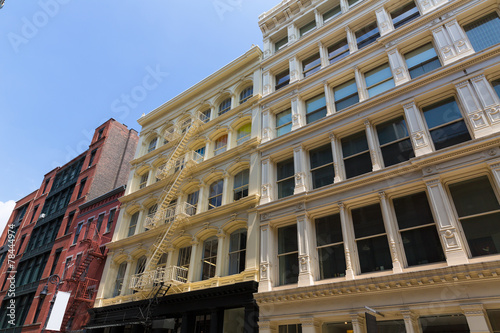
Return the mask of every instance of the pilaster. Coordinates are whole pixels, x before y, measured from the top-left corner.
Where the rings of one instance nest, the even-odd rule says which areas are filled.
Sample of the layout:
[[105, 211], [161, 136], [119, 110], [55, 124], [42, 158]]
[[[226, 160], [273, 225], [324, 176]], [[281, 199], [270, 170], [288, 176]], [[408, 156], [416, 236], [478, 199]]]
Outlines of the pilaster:
[[400, 258], [403, 258], [403, 254], [401, 250], [397, 245], [396, 239], [397, 231], [395, 228], [395, 222], [391, 213], [390, 208], [385, 192], [379, 192], [379, 195], [384, 224], [386, 230], [389, 243], [392, 261], [393, 269], [394, 273], [403, 273], [403, 265], [401, 262]]
[[369, 120], [365, 120], [364, 122], [366, 131], [366, 135], [370, 152], [370, 154], [372, 162], [372, 171], [376, 171], [381, 169], [382, 167], [382, 159], [381, 154], [378, 147], [377, 141], [373, 127]]
[[488, 333], [493, 331], [490, 324], [484, 308], [483, 304], [465, 304], [461, 305], [461, 309], [466, 317], [470, 331], [472, 333]]
[[345, 276], [346, 280], [351, 280], [355, 279], [355, 276], [352, 261], [351, 255], [351, 251], [354, 247], [353, 241], [351, 235], [352, 233], [350, 229], [350, 224], [348, 218], [346, 209], [343, 203], [339, 202], [338, 205], [340, 212], [340, 217], [342, 230], [342, 234], [344, 242], [344, 247], [346, 266], [346, 271]]
[[294, 194], [301, 193], [307, 191], [308, 185], [307, 187], [306, 168], [306, 158], [307, 158], [305, 149], [301, 145], [293, 148], [294, 155], [294, 159], [295, 181], [295, 185]]
[[412, 143], [415, 154], [416, 157], [421, 156], [433, 152], [432, 147], [430, 144], [430, 139], [424, 125], [424, 121], [423, 117], [421, 113], [417, 108], [414, 102], [412, 101], [404, 105], [405, 118], [408, 124], [408, 129], [410, 133]]
[[306, 213], [297, 216], [298, 248], [299, 269], [298, 286], [299, 287], [309, 286], [314, 284], [314, 279], [312, 270], [311, 259], [312, 253], [311, 244], [310, 240], [312, 232], [311, 222], [308, 217]]
[[394, 26], [393, 25], [392, 20], [384, 7], [379, 7], [381, 8], [376, 9], [375, 14], [376, 14], [377, 22], [381, 37], [382, 36], [383, 36], [394, 30]]

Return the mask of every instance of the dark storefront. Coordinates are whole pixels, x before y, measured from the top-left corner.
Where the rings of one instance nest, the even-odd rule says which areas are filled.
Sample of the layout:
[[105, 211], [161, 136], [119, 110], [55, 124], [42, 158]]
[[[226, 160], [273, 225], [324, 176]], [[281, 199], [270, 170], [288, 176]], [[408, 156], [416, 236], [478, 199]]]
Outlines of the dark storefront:
[[[218, 287], [172, 295], [158, 298], [156, 303], [145, 300], [98, 308], [90, 309], [91, 319], [87, 327], [90, 333], [131, 333], [149, 331], [153, 332], [178, 333], [216, 333], [220, 332], [235, 333], [258, 333], [258, 308], [252, 295], [257, 291], [257, 282], [251, 281], [227, 286]], [[150, 311], [146, 310], [151, 302]]]

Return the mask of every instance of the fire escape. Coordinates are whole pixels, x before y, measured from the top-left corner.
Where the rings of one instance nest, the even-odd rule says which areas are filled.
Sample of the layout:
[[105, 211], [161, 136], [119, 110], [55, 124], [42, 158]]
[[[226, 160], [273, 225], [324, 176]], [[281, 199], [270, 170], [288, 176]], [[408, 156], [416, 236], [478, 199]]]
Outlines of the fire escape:
[[102, 236], [96, 228], [96, 220], [87, 227], [82, 243], [88, 245], [79, 262], [76, 263], [72, 274], [65, 279], [71, 290], [74, 291], [73, 296], [69, 301], [63, 320], [61, 327], [61, 331], [66, 331], [70, 319], [74, 316], [77, 309], [84, 303], [89, 308], [93, 306], [97, 292], [97, 288], [99, 280], [87, 276], [89, 267], [94, 260], [98, 260], [101, 262], [105, 259], [107, 251], [102, 244], [107, 243], [110, 239]]
[[[177, 227], [181, 224], [190, 216], [195, 214], [196, 207], [186, 202], [178, 203], [172, 200], [177, 197], [180, 184], [191, 169], [203, 160], [203, 156], [193, 151], [187, 151], [186, 146], [189, 141], [209, 119], [205, 114], [197, 112], [194, 116], [165, 131], [165, 139], [170, 142], [178, 141], [177, 145], [173, 151], [164, 167], [158, 170], [156, 177], [164, 181], [166, 185], [159, 198], [156, 212], [146, 218], [146, 228], [153, 229], [166, 225], [164, 232], [158, 236], [153, 246], [154, 251], [143, 272], [132, 276], [130, 284], [131, 289], [146, 293], [150, 303], [154, 304], [158, 297], [164, 296], [168, 291], [175, 292], [181, 292], [180, 285], [187, 282], [188, 269], [175, 266], [165, 267], [157, 267], [158, 262], [169, 247]], [[142, 315], [145, 319], [149, 318], [151, 307], [150, 305]]]

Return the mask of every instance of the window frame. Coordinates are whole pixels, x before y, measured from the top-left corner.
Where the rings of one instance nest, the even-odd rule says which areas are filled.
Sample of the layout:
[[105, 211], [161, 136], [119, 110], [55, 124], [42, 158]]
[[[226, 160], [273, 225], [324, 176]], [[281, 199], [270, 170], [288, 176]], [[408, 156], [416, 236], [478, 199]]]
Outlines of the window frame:
[[[339, 4], [327, 10], [323, 13], [322, 14], [323, 22], [325, 23], [342, 14], [340, 3]], [[335, 12], [336, 9], [338, 9], [338, 11], [330, 16], [326, 18], [325, 17], [331, 12]]]
[[[248, 233], [246, 228], [242, 228], [237, 230], [230, 234], [229, 239], [228, 262], [228, 275], [238, 274], [244, 271], [246, 266], [246, 249]], [[234, 235], [239, 235], [238, 240], [237, 249], [232, 251], [230, 250], [235, 248], [231, 247], [233, 239], [232, 236]], [[237, 257], [236, 261], [236, 265], [237, 270], [232, 266], [232, 262], [231, 257], [233, 256]], [[245, 242], [242, 246], [240, 237], [244, 235], [245, 239]], [[244, 260], [242, 265], [241, 260]]]
[[[281, 50], [287, 46], [289, 41], [288, 39], [288, 35], [286, 35], [286, 36], [280, 39], [275, 42], [274, 43], [274, 47], [275, 53]], [[283, 43], [281, 42], [286, 41]]]
[[84, 222], [82, 221], [77, 224], [75, 231], [75, 233], [72, 244], [73, 245], [77, 244], [79, 236], [83, 227]]
[[[207, 280], [212, 278], [216, 276], [217, 265], [218, 247], [219, 239], [215, 235], [204, 240], [203, 245], [203, 249], [201, 263], [201, 281]], [[208, 257], [204, 256], [207, 254], [207, 245], [210, 245], [209, 255]], [[208, 273], [209, 274], [205, 275], [205, 267], [209, 268], [208, 269]], [[207, 259], [211, 261], [207, 262]]]
[[146, 187], [147, 185], [148, 180], [149, 176], [149, 171], [146, 172], [140, 176], [139, 183], [139, 189], [142, 189]]
[[[393, 24], [394, 29], [397, 29], [402, 26], [414, 20], [419, 18], [422, 14], [420, 12], [418, 7], [415, 2], [416, 1], [411, 0], [394, 10], [389, 13], [389, 17], [390, 17]], [[416, 9], [416, 13], [414, 13], [405, 18], [401, 19], [397, 22], [394, 21], [395, 19], [400, 17], [410, 11], [411, 10], [403, 11], [402, 11], [404, 8], [412, 6], [410, 5], [413, 4], [415, 9]], [[393, 14], [398, 12], [401, 11], [401, 14], [400, 14], [396, 17], [393, 16]]]
[[[356, 38], [356, 43], [358, 50], [359, 50], [372, 44], [380, 37], [380, 31], [379, 31], [376, 19], [373, 22], [358, 29], [354, 32], [355, 40]], [[373, 31], [375, 31], [376, 28], [376, 32], [370, 35], [369, 36], [368, 34]], [[361, 40], [359, 39], [362, 37], [367, 35], [368, 36]], [[366, 31], [369, 27], [374, 27], [370, 30]], [[362, 34], [358, 36], [358, 32], [363, 32]]]
[[[440, 58], [433, 41], [429, 41], [429, 42], [421, 45], [404, 54], [403, 57], [411, 79], [415, 79], [432, 71], [442, 67], [443, 65]], [[410, 66], [409, 68], [407, 55], [420, 49], [426, 46], [431, 45], [433, 50], [436, 55], [436, 56], [419, 63], [411, 67]], [[438, 64], [439, 62], [439, 66], [432, 69], [428, 71], [423, 71], [423, 73], [413, 76], [412, 74], [412, 70], [415, 70], [419, 68], [423, 68], [423, 66], [433, 63], [436, 59]]]
[[154, 137], [156, 138], [151, 139], [148, 144], [147, 153], [149, 153], [155, 150], [157, 145], [158, 139], [158, 137]]
[[105, 233], [110, 232], [112, 227], [113, 221], [114, 223], [114, 218], [116, 214], [117, 208], [112, 208], [109, 213], [107, 222], [106, 226], [106, 230]]
[[[365, 80], [366, 91], [368, 95], [368, 98], [372, 98], [379, 95], [384, 93], [389, 90], [395, 87], [395, 81], [389, 62], [386, 62], [363, 73]], [[376, 69], [377, 70], [383, 67], [386, 67], [380, 71], [379, 72], [383, 71], [384, 69], [388, 69], [390, 74], [391, 75], [381, 80], [376, 82], [369, 86], [368, 83], [369, 73], [374, 72], [373, 76], [377, 75]], [[376, 93], [372, 95], [369, 90], [379, 87], [383, 86], [388, 82], [389, 82], [392, 81], [392, 87]]]
[[[251, 135], [251, 123], [245, 123], [237, 129], [236, 134], [236, 139], [237, 145], [239, 145], [246, 141], [250, 139]], [[248, 132], [248, 133], [240, 137], [240, 132], [243, 128], [245, 128], [249, 126], [250, 128]], [[247, 133], [245, 132], [241, 132], [242, 133]]]
[[[277, 198], [280, 199], [288, 197], [293, 195], [294, 190], [295, 186], [295, 173], [294, 158], [292, 157], [287, 159], [276, 163], [276, 170], [277, 174], [276, 178], [277, 188]], [[284, 177], [285, 178], [279, 178], [279, 164], [290, 163], [293, 165], [293, 171], [292, 175]], [[287, 185], [282, 185], [287, 183], [288, 182], [293, 182], [292, 190], [291, 194], [285, 196], [281, 195], [280, 186], [285, 186]]]
[[[322, 67], [321, 57], [319, 52], [310, 56], [303, 60], [302, 61], [302, 74], [304, 78], [306, 78], [314, 74], [319, 71]], [[307, 66], [312, 65], [311, 67], [306, 69]]]
[[275, 75], [275, 91], [277, 91], [282, 88], [290, 84], [290, 71], [288, 68]]
[[[218, 179], [211, 183], [209, 187], [208, 198], [208, 210], [214, 209], [218, 207], [222, 206], [223, 195], [224, 189], [224, 180], [222, 179]], [[216, 188], [215, 195], [211, 196], [212, 192], [212, 187], [215, 186], [220, 186], [220, 193]], [[218, 206], [217, 203], [218, 199], [220, 196], [220, 203]], [[215, 205], [211, 203], [211, 202], [215, 202]]]
[[138, 223], [139, 213], [140, 212], [135, 212], [135, 213], [131, 215], [128, 226], [128, 236], [126, 237], [130, 237], [134, 235], [135, 235]]
[[[291, 108], [288, 108], [288, 109], [278, 112], [275, 114], [276, 128], [276, 136], [279, 137], [286, 134], [291, 132], [292, 131], [293, 121], [293, 116]], [[289, 112], [290, 117], [290, 121], [278, 126], [278, 115], [283, 115], [280, 117], [284, 117], [288, 115]], [[290, 126], [290, 130], [284, 133], [280, 134], [280, 130], [287, 127], [288, 126]]]
[[[331, 143], [328, 143], [312, 149], [308, 150], [310, 171], [311, 174], [312, 188], [315, 189], [334, 184], [335, 176], [335, 164], [333, 158], [333, 152]], [[328, 162], [324, 164], [316, 166], [313, 166], [311, 152], [317, 151], [323, 149], [328, 146], [329, 150], [331, 154], [332, 158], [331, 162]], [[316, 187], [315, 184], [315, 175], [314, 177], [315, 172], [317, 172], [330, 167], [331, 165], [332, 171], [332, 176], [331, 183]]]
[[312, 32], [317, 29], [317, 24], [315, 18], [312, 19], [312, 20], [307, 23], [303, 25], [299, 28], [299, 36], [302, 37]]
[[[360, 101], [360, 97], [356, 80], [357, 79], [353, 78], [351, 79], [346, 81], [332, 88], [334, 97], [334, 103], [336, 112], [340, 112], [340, 111], [350, 107], [355, 104], [359, 103]], [[348, 87], [352, 86], [353, 84], [355, 88], [355, 93], [352, 93], [341, 98], [337, 100], [335, 96], [336, 92], [336, 88], [344, 87], [342, 86]], [[341, 108], [339, 108], [339, 104], [343, 102], [347, 101], [356, 96], [357, 96], [357, 101]], [[337, 90], [340, 91], [342, 90]]]
[[[381, 154], [381, 157], [385, 167], [389, 167], [397, 164], [405, 162], [415, 157], [415, 151], [412, 143], [411, 134], [408, 128], [408, 125], [406, 119], [403, 115], [395, 117], [375, 125], [375, 130], [378, 142], [378, 146]], [[383, 143], [381, 143], [380, 133], [379, 130], [380, 126], [386, 125], [392, 123], [392, 124], [396, 123], [400, 118], [405, 126], [406, 136], [402, 138], [396, 138], [395, 140]], [[408, 141], [411, 148], [410, 158], [404, 160], [397, 163], [388, 164], [388, 160], [386, 158], [384, 152], [386, 150], [384, 149], [397, 144], [398, 146], [404, 142], [404, 141]], [[402, 150], [399, 150], [400, 155]]]
[[229, 98], [224, 99], [219, 105], [218, 116], [221, 116], [226, 113], [230, 111], [232, 106], [231, 104], [232, 100], [230, 96]]
[[[297, 224], [291, 224], [277, 228], [276, 235], [277, 241], [276, 243], [277, 249], [276, 253], [278, 266], [278, 272], [277, 270], [278, 277], [277, 281], [279, 286], [294, 284], [298, 282], [298, 275], [299, 277], [298, 271], [296, 275], [297, 276], [293, 276], [291, 282], [289, 282], [290, 277], [282, 277], [280, 273], [283, 271], [292, 271], [294, 267], [285, 267], [282, 270], [280, 258], [283, 258], [297, 255], [297, 271], [299, 268], [299, 264], [298, 257], [299, 253], [298, 244], [298, 238], [295, 245], [297, 245], [295, 250], [291, 251], [280, 253], [280, 230], [283, 230], [287, 228], [294, 228], [297, 239], [298, 235], [297, 233], [298, 229]], [[285, 237], [284, 233], [282, 237]]]
[[242, 104], [244, 103], [253, 97], [253, 85], [247, 87], [240, 92], [240, 104]]
[[[221, 135], [214, 140], [214, 156], [216, 156], [226, 151], [227, 151], [228, 143], [228, 135], [227, 133]], [[218, 146], [219, 143], [223, 142], [222, 138], [225, 138], [225, 143], [224, 145], [220, 145]]]
[[[318, 224], [320, 220], [328, 218], [332, 216], [336, 216], [340, 219], [340, 213], [338, 212], [333, 214], [316, 218], [314, 219], [315, 235], [315, 241], [316, 239], [315, 245], [318, 257], [318, 271], [319, 277], [318, 275], [319, 280], [330, 279], [335, 278], [344, 277], [347, 269], [345, 258], [345, 248], [343, 236], [342, 226], [342, 222], [340, 221], [340, 235], [341, 241], [325, 244], [320, 245], [318, 235], [319, 233], [318, 228]], [[342, 274], [338, 274], [338, 276], [325, 277], [321, 260], [320, 250], [335, 247], [341, 246], [343, 254], [344, 264], [345, 268]]]
[[[241, 171], [234, 175], [233, 188], [233, 201], [236, 201], [243, 198], [248, 196], [249, 184], [249, 169], [245, 169]], [[242, 178], [241, 182], [241, 186], [236, 187], [237, 177], [238, 177], [241, 176]], [[245, 178], [245, 173], [247, 174], [246, 178], [247, 182], [245, 183], [244, 184]], [[246, 195], [245, 193], [246, 190]]]
[[[332, 64], [350, 55], [350, 50], [347, 38], [344, 38], [327, 47], [328, 58], [329, 64]], [[333, 57], [332, 53], [334, 53]]]
[[[354, 178], [358, 176], [366, 174], [373, 171], [373, 161], [371, 157], [371, 153], [368, 141], [368, 137], [365, 129], [355, 132], [340, 139], [340, 143], [342, 147], [342, 160], [344, 167], [345, 171], [346, 179]], [[349, 175], [346, 164], [346, 161], [367, 154], [371, 163], [370, 166], [370, 170], [365, 172], [353, 175]], [[358, 151], [356, 153], [346, 156], [345, 157], [346, 151], [344, 147], [344, 140], [353, 137], [359, 136], [361, 133], [363, 134], [366, 142], [366, 150]]]
[[[306, 123], [308, 124], [314, 122], [323, 118], [327, 116], [327, 105], [326, 96], [324, 92], [321, 93], [305, 101]], [[321, 100], [322, 99], [324, 100], [324, 104], [317, 108], [310, 111], [309, 106], [317, 101]], [[324, 115], [319, 118], [314, 120], [310, 120], [310, 118], [314, 118], [313, 115], [315, 115], [319, 113], [323, 113], [324, 111]]]

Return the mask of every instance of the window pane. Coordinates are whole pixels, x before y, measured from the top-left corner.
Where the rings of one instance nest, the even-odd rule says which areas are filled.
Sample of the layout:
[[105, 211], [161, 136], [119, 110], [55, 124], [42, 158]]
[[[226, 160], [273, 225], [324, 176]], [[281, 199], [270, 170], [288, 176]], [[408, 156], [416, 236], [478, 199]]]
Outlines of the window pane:
[[426, 73], [431, 71], [442, 66], [432, 44], [433, 43], [429, 43], [412, 51], [406, 54], [405, 55], [406, 62], [409, 69], [410, 74], [411, 78], [415, 78]]
[[334, 88], [334, 97], [336, 101], [343, 99], [354, 94], [357, 94], [357, 88], [355, 80], [354, 79], [345, 83]]
[[391, 13], [391, 16], [393, 20], [393, 24], [395, 29], [407, 23], [420, 16], [420, 14], [413, 0], [411, 2], [395, 11]]
[[347, 39], [344, 39], [328, 48], [329, 58], [330, 63], [332, 63], [341, 59], [349, 55], [349, 48], [348, 44]]
[[298, 253], [294, 253], [286, 255], [279, 257], [279, 284], [282, 285], [297, 283], [298, 279], [299, 268], [298, 263]]
[[355, 32], [356, 39], [358, 47], [358, 49], [360, 49], [370, 44], [376, 40], [380, 35], [378, 29], [377, 23], [373, 21], [373, 23]]
[[467, 320], [463, 314], [455, 314], [451, 315], [445, 315], [435, 316], [421, 317], [419, 318], [420, 324], [422, 328], [422, 333], [468, 333], [470, 332]]
[[294, 162], [293, 158], [289, 159], [282, 162], [277, 163], [277, 176], [278, 180], [279, 180], [290, 177], [294, 175]]
[[291, 252], [298, 251], [298, 244], [297, 225], [292, 225], [284, 227], [278, 229], [278, 254], [282, 254]]
[[500, 206], [493, 190], [490, 184], [488, 177], [484, 176], [482, 177], [473, 179], [450, 185], [449, 188], [459, 217], [464, 217], [500, 209]]
[[337, 277], [341, 277], [345, 276], [346, 267], [345, 260], [344, 248], [343, 244], [327, 247], [318, 249], [318, 258], [320, 270], [320, 279], [324, 279]]
[[300, 28], [300, 34], [301, 36], [312, 30], [316, 28], [316, 23], [314, 20], [304, 26]]
[[464, 121], [463, 120], [458, 122], [439, 128], [435, 130], [431, 131], [431, 137], [434, 143], [436, 150], [442, 149], [447, 147], [467, 141], [471, 140], [470, 135]]
[[329, 10], [323, 14], [323, 20], [326, 21], [331, 18], [341, 13], [341, 9], [340, 5], [337, 6]]
[[292, 122], [292, 118], [291, 109], [287, 109], [289, 110], [286, 110], [277, 114], [276, 115], [276, 125], [277, 127], [282, 126], [288, 123], [290, 123]]
[[[418, 193], [399, 198], [394, 199], [393, 203], [398, 223], [399, 229], [404, 229], [434, 223], [434, 221], [425, 191]], [[414, 213], [418, 211], [418, 215]]]
[[328, 185], [333, 184], [335, 175], [334, 174], [334, 170], [333, 165], [328, 165], [324, 167], [317, 169], [312, 172], [313, 187], [314, 189], [322, 187]]
[[289, 74], [289, 70], [287, 70], [277, 75], [276, 76], [276, 85], [275, 89], [277, 90], [289, 84], [290, 78]]
[[429, 129], [431, 129], [442, 124], [450, 122], [462, 118], [460, 111], [456, 102], [454, 98], [450, 98], [445, 100], [427, 107], [423, 107], [424, 116]]
[[385, 233], [384, 223], [379, 203], [365, 207], [354, 209], [352, 211], [352, 217], [354, 230], [356, 238], [360, 238]]
[[285, 36], [285, 37], [275, 43], [275, 51], [277, 51], [284, 47], [286, 44], [287, 46], [288, 40], [288, 36]]
[[445, 258], [441, 243], [435, 225], [402, 232], [401, 236], [408, 264], [410, 266], [418, 265], [436, 262], [444, 261]]
[[396, 142], [381, 148], [381, 150], [384, 161], [386, 167], [400, 163], [404, 162], [415, 156], [412, 145], [410, 139], [407, 140]]
[[318, 188], [333, 183], [334, 179], [333, 159], [331, 145], [329, 144], [310, 151], [310, 160], [313, 185], [314, 188]]
[[[321, 65], [321, 59], [319, 54], [316, 54], [308, 58], [303, 61], [303, 70], [306, 71], [307, 71], [319, 65]], [[312, 74], [313, 73], [308, 73], [308, 75]]]
[[335, 103], [336, 107], [336, 111], [339, 111], [350, 106], [359, 102], [359, 97], [356, 91], [356, 94], [352, 96], [341, 101], [339, 101]]
[[381, 271], [389, 269], [392, 269], [392, 261], [389, 248], [387, 237], [385, 235], [377, 237], [361, 240], [357, 242], [361, 272], [364, 273], [376, 271]]
[[361, 154], [357, 156], [344, 160], [344, 164], [347, 178], [351, 178], [366, 173], [371, 172], [373, 168], [371, 159], [369, 151], [368, 153]]
[[388, 63], [378, 67], [365, 73], [365, 78], [367, 87], [369, 87], [380, 82], [389, 78], [392, 78], [392, 74]]
[[290, 123], [291, 124], [282, 127], [278, 129], [277, 130], [277, 136], [280, 136], [290, 132], [292, 128], [292, 124]]
[[322, 108], [326, 106], [326, 101], [324, 93], [313, 98], [306, 101], [306, 113], [310, 113]]
[[355, 154], [365, 151], [369, 149], [367, 141], [365, 132], [363, 131], [357, 133], [341, 139], [343, 155], [344, 157], [348, 157]]
[[489, 47], [500, 43], [500, 20], [497, 14], [494, 12], [480, 19], [469, 24], [464, 26], [464, 29], [475, 51], [478, 52]]
[[368, 89], [369, 98], [370, 97], [372, 97], [384, 92], [390, 89], [395, 87], [394, 80], [392, 79], [389, 80], [384, 82], [378, 85], [372, 87]]
[[311, 168], [313, 169], [329, 163], [333, 163], [332, 149], [330, 144], [314, 149], [310, 150], [309, 154], [310, 156], [310, 160]]
[[316, 219], [315, 218], [316, 230], [316, 236], [317, 246], [321, 246], [336, 243], [342, 242], [343, 240], [341, 225], [340, 214], [332, 215]]
[[496, 80], [492, 82], [493, 87], [499, 97], [500, 97], [500, 80]]
[[294, 190], [295, 184], [294, 178], [290, 178], [290, 179], [282, 181], [278, 183], [278, 198], [282, 198], [293, 195], [294, 194]]

